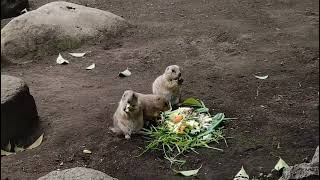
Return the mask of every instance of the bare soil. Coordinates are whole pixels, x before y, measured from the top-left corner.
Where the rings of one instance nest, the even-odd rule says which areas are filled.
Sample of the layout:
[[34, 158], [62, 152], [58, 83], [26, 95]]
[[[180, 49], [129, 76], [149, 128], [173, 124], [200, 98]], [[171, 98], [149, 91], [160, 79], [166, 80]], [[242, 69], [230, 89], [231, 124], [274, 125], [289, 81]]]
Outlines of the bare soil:
[[[147, 0], [124, 1], [117, 0], [73, 0], [72, 2], [110, 11], [125, 18], [136, 25], [120, 37], [100, 45], [84, 46], [76, 51], [93, 51], [83, 59], [71, 58], [66, 52], [61, 54], [72, 62], [64, 67], [55, 63], [56, 56], [45, 57], [24, 65], [1, 66], [1, 73], [20, 77], [26, 81], [37, 104], [42, 129], [45, 134], [43, 144], [36, 149], [1, 158], [1, 179], [35, 179], [53, 170], [84, 166], [99, 170], [121, 180], [183, 179], [172, 172], [167, 161], [158, 153], [150, 152], [138, 158], [134, 157], [146, 143], [142, 136], [136, 136], [129, 141], [113, 136], [108, 129], [112, 122], [112, 115], [124, 90], [132, 89], [142, 93], [151, 93], [151, 84], [156, 77], [161, 74], [167, 65], [177, 64], [183, 67], [184, 79], [183, 98], [194, 97], [201, 98], [213, 113], [224, 112], [226, 116], [239, 118], [225, 125], [224, 131], [228, 139], [228, 147], [223, 143], [216, 145], [225, 152], [203, 149], [199, 149], [200, 155], [188, 154], [188, 162], [184, 169], [202, 167], [198, 176], [189, 179], [217, 180], [232, 179], [243, 165], [250, 176], [257, 176], [261, 172], [267, 174], [274, 166], [280, 156], [289, 164], [301, 163], [306, 157], [311, 159], [319, 140], [319, 0], [268, 0], [264, 1], [250, 0], [172, 0], [165, 1]], [[120, 79], [117, 74], [128, 66], [132, 72], [132, 76]], [[30, 6], [34, 9], [52, 0], [31, 0]], [[261, 80], [255, 78], [254, 74], [269, 75], [269, 79]], [[90, 72], [84, 69], [92, 63], [96, 63], [96, 68]], [[86, 148], [94, 152], [90, 155], [81, 153]]]

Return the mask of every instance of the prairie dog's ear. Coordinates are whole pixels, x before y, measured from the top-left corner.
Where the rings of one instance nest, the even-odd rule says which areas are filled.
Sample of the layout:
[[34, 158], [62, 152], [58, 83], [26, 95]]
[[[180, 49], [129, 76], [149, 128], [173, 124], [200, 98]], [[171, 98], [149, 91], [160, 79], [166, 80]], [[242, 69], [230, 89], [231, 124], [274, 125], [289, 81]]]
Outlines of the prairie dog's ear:
[[133, 104], [137, 104], [138, 98], [136, 94], [134, 93], [132, 93], [131, 98], [131, 103]]
[[137, 95], [134, 93], [132, 93], [132, 99], [137, 99]]
[[124, 92], [121, 98], [122, 100], [126, 99], [127, 96], [128, 95]]
[[122, 98], [125, 98], [130, 95], [130, 90], [125, 90], [123, 93]]
[[168, 66], [165, 71], [169, 71], [170, 69], [170, 67]]
[[131, 90], [125, 90], [122, 96], [122, 100], [131, 100], [132, 98], [133, 91]]

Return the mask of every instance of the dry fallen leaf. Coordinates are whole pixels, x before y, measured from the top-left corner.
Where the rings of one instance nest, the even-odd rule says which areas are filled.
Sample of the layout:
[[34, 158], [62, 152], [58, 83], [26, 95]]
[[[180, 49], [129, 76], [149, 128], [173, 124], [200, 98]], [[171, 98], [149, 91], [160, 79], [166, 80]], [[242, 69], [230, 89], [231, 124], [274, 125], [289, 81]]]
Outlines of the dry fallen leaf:
[[59, 64], [69, 64], [69, 61], [63, 58], [59, 52], [58, 58], [56, 59], [56, 63]]
[[37, 147], [42, 143], [43, 137], [44, 134], [42, 134], [33, 144], [26, 148], [27, 149], [33, 149]]
[[127, 77], [131, 75], [131, 73], [128, 68], [127, 69], [119, 73], [119, 77]]
[[12, 147], [10, 141], [10, 139], [7, 145], [7, 146], [4, 147], [4, 150], [10, 152]]
[[95, 63], [93, 63], [93, 64], [87, 67], [86, 70], [91, 70], [95, 68]]
[[71, 56], [76, 57], [82, 57], [87, 53], [69, 53]]
[[242, 165], [242, 167], [241, 170], [237, 173], [234, 179], [235, 180], [249, 180], [249, 176], [244, 169]]
[[26, 13], [29, 11], [25, 8], [21, 11], [21, 14]]
[[6, 151], [1, 149], [1, 156], [6, 156], [14, 154], [14, 153]]
[[189, 177], [187, 176], [193, 176], [197, 175], [198, 171], [200, 170], [202, 166], [199, 168], [194, 170], [180, 171], [174, 170], [176, 173], [181, 175]]
[[276, 165], [275, 165], [274, 169], [278, 171], [279, 171], [284, 168], [284, 169], [289, 167], [289, 166], [285, 161], [280, 158]]
[[263, 80], [268, 78], [268, 75], [264, 76], [261, 76], [253, 75], [257, 78]]
[[22, 147], [15, 146], [14, 148], [14, 152], [22, 152], [26, 150]]
[[87, 154], [91, 154], [92, 152], [89, 150], [85, 149], [84, 148], [83, 153]]

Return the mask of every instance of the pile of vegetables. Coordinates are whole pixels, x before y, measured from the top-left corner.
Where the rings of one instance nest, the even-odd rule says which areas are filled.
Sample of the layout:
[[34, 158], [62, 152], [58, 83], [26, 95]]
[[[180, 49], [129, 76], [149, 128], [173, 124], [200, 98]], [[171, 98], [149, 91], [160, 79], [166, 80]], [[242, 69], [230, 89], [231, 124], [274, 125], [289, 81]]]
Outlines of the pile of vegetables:
[[226, 142], [222, 131], [219, 127], [223, 122], [233, 118], [225, 118], [224, 113], [219, 113], [213, 116], [209, 113], [209, 110], [202, 101], [193, 98], [189, 98], [183, 102], [181, 107], [173, 111], [163, 112], [160, 120], [158, 126], [153, 126], [149, 129], [144, 129], [144, 132], [148, 139], [148, 143], [142, 154], [150, 150], [159, 150], [163, 152], [164, 158], [170, 161], [171, 165], [175, 164], [182, 165], [187, 161], [178, 158], [180, 156], [190, 151], [197, 153], [196, 149], [202, 147], [224, 151], [222, 150], [208, 145], [213, 142], [218, 143], [221, 139]]

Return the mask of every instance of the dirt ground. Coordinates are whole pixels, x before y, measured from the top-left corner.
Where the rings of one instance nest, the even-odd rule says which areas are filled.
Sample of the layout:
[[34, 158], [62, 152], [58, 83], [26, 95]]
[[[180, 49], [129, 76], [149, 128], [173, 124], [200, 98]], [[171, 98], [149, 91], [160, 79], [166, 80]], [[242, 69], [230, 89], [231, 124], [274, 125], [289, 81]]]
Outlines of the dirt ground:
[[[71, 58], [66, 52], [61, 54], [72, 63], [64, 66], [55, 64], [56, 55], [40, 59], [30, 64], [1, 67], [1, 73], [20, 77], [26, 81], [35, 99], [45, 135], [43, 144], [38, 148], [11, 156], [1, 158], [1, 179], [35, 179], [53, 170], [84, 166], [99, 170], [120, 180], [181, 179], [170, 170], [168, 162], [158, 153], [148, 153], [138, 158], [134, 157], [145, 144], [144, 139], [138, 136], [129, 141], [112, 136], [108, 129], [112, 122], [111, 117], [124, 90], [131, 89], [144, 93], [151, 93], [151, 83], [169, 64], [177, 64], [183, 67], [184, 83], [183, 98], [194, 97], [200, 98], [214, 112], [224, 112], [227, 117], [237, 117], [238, 119], [226, 124], [224, 132], [228, 138], [228, 148], [223, 142], [215, 147], [223, 148], [225, 152], [203, 149], [199, 150], [200, 155], [190, 154], [185, 169], [202, 166], [198, 176], [186, 179], [217, 180], [232, 179], [243, 165], [250, 176], [257, 176], [260, 172], [267, 173], [272, 169], [280, 156], [290, 165], [302, 162], [304, 158], [311, 159], [319, 140], [319, 0], [268, 0], [264, 1], [252, 0], [172, 0], [165, 1], [149, 0], [122, 1], [118, 0], [73, 0], [72, 2], [110, 11], [125, 18], [136, 25], [121, 37], [101, 45], [85, 46], [76, 51], [93, 51], [82, 59]], [[128, 68], [132, 71], [132, 76], [121, 79], [117, 77], [118, 72]], [[34, 9], [52, 0], [31, 0], [30, 6]], [[270, 75], [266, 80], [256, 79], [253, 74]], [[96, 63], [96, 68], [90, 72], [84, 69], [92, 63]], [[93, 152], [90, 156], [82, 153], [85, 147]]]

